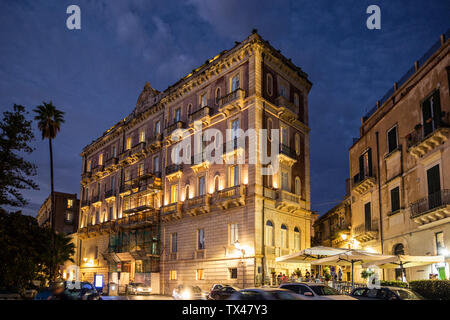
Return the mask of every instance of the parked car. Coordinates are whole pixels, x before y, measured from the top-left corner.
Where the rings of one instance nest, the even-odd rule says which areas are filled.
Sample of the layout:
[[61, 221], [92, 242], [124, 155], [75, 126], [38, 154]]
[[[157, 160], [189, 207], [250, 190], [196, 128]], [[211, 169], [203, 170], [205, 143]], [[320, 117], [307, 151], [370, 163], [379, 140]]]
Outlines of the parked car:
[[359, 300], [424, 300], [424, 298], [410, 289], [395, 287], [382, 286], [384, 287], [371, 289], [367, 288], [356, 288], [351, 292], [351, 296]]
[[140, 295], [151, 294], [152, 290], [152, 289], [150, 286], [146, 285], [143, 283], [129, 283], [127, 287], [127, 294], [128, 294]]
[[211, 290], [208, 296], [209, 299], [214, 300], [225, 300], [229, 298], [234, 292], [239, 291], [239, 288], [234, 287], [229, 285], [215, 285]]
[[253, 288], [249, 289], [243, 289], [235, 292], [230, 296], [228, 300], [306, 300], [305, 298], [289, 290], [284, 289], [280, 288]]
[[[80, 282], [78, 283], [74, 281], [64, 281], [64, 292], [69, 299], [70, 300], [101, 300], [101, 296], [92, 284], [88, 282]], [[48, 294], [48, 299], [50, 299], [52, 295], [51, 291], [47, 288], [46, 291], [42, 293], [37, 293], [35, 300], [43, 300], [42, 297]], [[52, 286], [50, 284], [50, 289]]]
[[45, 288], [40, 289], [36, 295], [35, 294], [34, 300], [49, 300], [52, 295], [52, 293], [49, 287], [45, 287]]
[[17, 289], [12, 289], [0, 288], [0, 300], [17, 300], [21, 299], [21, 296]]
[[309, 300], [357, 300], [354, 298], [340, 293], [335, 289], [326, 285], [318, 283], [285, 283], [280, 285], [280, 288], [291, 290], [293, 292], [307, 298]]
[[201, 288], [197, 286], [187, 286], [182, 284], [178, 286], [173, 290], [172, 297], [176, 300], [206, 300], [208, 293], [201, 290]]

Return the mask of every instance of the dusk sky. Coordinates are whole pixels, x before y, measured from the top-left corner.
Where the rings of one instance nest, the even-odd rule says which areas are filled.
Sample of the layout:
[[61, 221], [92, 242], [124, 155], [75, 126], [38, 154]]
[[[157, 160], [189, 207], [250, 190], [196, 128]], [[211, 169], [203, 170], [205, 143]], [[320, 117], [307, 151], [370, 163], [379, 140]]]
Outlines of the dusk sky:
[[[345, 180], [349, 175], [348, 150], [353, 138], [359, 136], [360, 119], [427, 50], [450, 26], [450, 0], [411, 1], [367, 1], [363, 0], [319, 1], [247, 1], [241, 0], [135, 1], [36, 1], [2, 0], [0, 4], [0, 111], [11, 110], [14, 103], [24, 105], [30, 111], [42, 102], [52, 100], [55, 106], [64, 111], [66, 120], [54, 143], [55, 173], [55, 190], [80, 194], [81, 149], [132, 111], [145, 82], [149, 81], [154, 88], [162, 91], [208, 59], [247, 37], [253, 28], [258, 28], [258, 33], [308, 74], [313, 86], [309, 96], [309, 110], [311, 134], [311, 174], [312, 208], [321, 214], [339, 202], [345, 194]], [[32, 143], [36, 149], [29, 159], [38, 166], [38, 174], [35, 179], [41, 190], [24, 192], [29, 204], [23, 211], [34, 216], [50, 191], [48, 141], [43, 141], [34, 123], [36, 140]], [[71, 3], [81, 7], [81, 30], [67, 30], [66, 25], [66, 9]], [[366, 26], [366, 9], [371, 3], [381, 7], [381, 30], [368, 30]]]

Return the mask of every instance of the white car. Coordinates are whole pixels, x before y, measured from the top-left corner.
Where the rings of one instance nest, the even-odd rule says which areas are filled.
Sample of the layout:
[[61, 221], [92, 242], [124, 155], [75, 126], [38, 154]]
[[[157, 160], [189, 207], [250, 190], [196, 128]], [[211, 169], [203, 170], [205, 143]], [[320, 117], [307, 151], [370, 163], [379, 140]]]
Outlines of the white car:
[[207, 298], [208, 293], [203, 291], [202, 291], [200, 287], [196, 286], [182, 285], [182, 284], [178, 286], [173, 290], [172, 297], [176, 300], [206, 300]]
[[358, 300], [350, 296], [346, 295], [340, 293], [335, 289], [326, 285], [318, 283], [285, 283], [280, 285], [280, 288], [287, 289], [292, 291], [300, 295], [301, 295], [309, 300]]

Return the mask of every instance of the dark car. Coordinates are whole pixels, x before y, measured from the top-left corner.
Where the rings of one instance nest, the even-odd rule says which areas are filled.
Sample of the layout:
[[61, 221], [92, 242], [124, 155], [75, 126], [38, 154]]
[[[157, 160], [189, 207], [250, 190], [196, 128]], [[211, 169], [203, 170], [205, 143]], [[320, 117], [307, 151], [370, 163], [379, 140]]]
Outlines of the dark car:
[[[88, 282], [64, 281], [64, 292], [68, 299], [69, 300], [101, 300], [101, 296], [92, 284]], [[40, 297], [39, 293], [36, 297]], [[51, 295], [48, 297], [51, 298]]]
[[290, 290], [305, 297], [309, 300], [356, 300], [350, 296], [341, 294], [335, 289], [326, 285], [318, 283], [286, 283], [279, 286], [282, 288]]
[[424, 300], [424, 298], [410, 289], [395, 287], [383, 287], [379, 288], [375, 288], [371, 289], [367, 288], [357, 288], [352, 291], [351, 296], [359, 300]]
[[230, 296], [229, 300], [306, 300], [302, 296], [295, 293], [289, 290], [278, 288], [256, 288], [252, 289], [245, 289], [237, 291]]
[[209, 299], [216, 300], [225, 300], [229, 298], [234, 292], [239, 291], [239, 289], [230, 285], [218, 286], [217, 285], [213, 287], [208, 296]]
[[149, 286], [143, 283], [130, 283], [127, 287], [127, 294], [142, 295], [147, 295], [151, 294], [152, 290], [151, 286]]

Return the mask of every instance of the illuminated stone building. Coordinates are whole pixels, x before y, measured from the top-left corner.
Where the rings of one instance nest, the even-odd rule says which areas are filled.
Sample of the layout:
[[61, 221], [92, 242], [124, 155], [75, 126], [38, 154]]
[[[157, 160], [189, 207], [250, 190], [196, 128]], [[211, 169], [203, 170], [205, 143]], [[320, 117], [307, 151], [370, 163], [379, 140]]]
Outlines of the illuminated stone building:
[[[449, 32], [446, 33], [412, 67], [386, 94], [369, 113], [362, 118], [359, 138], [355, 140], [349, 151], [350, 164], [351, 192], [352, 230], [350, 241], [353, 247], [376, 251], [385, 254], [431, 255], [443, 254], [448, 256], [450, 241], [450, 144], [448, 140], [450, 133], [450, 109], [449, 86], [450, 77]], [[442, 278], [449, 277], [448, 263], [407, 269], [407, 280], [428, 278], [430, 273], [437, 274]], [[385, 274], [387, 279], [398, 279], [400, 270], [387, 270]]]
[[[169, 294], [179, 283], [195, 285], [208, 290], [213, 283], [227, 283], [243, 287], [253, 286], [272, 281], [276, 273], [291, 274], [299, 266], [277, 263], [274, 258], [309, 247], [311, 230], [309, 154], [308, 97], [311, 84], [304, 72], [254, 32], [250, 36], [230, 49], [222, 52], [161, 93], [146, 84], [132, 113], [82, 150], [81, 208], [79, 235], [81, 239], [80, 259], [82, 277], [92, 281], [94, 274], [103, 274], [108, 282], [115, 282], [124, 287], [128, 281], [150, 281], [154, 291]], [[223, 150], [223, 159], [243, 157], [244, 163], [216, 163], [205, 160], [202, 153], [196, 153], [193, 144], [183, 157], [192, 157], [194, 162], [178, 164], [172, 158], [173, 150], [180, 148], [173, 134], [178, 129], [185, 129], [189, 138], [195, 137], [197, 123], [202, 123], [201, 133], [214, 128], [223, 135], [216, 134], [207, 143]], [[274, 155], [278, 170], [260, 161], [262, 142], [269, 147], [279, 141], [279, 154]], [[280, 129], [279, 139], [270, 135], [264, 140], [258, 136], [243, 135], [249, 129], [268, 129]], [[262, 175], [262, 169], [273, 170], [273, 175]], [[256, 157], [256, 164], [249, 163], [249, 157]], [[250, 154], [250, 146], [259, 151]], [[227, 128], [232, 136], [226, 136]]]

